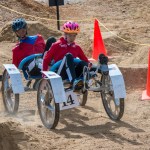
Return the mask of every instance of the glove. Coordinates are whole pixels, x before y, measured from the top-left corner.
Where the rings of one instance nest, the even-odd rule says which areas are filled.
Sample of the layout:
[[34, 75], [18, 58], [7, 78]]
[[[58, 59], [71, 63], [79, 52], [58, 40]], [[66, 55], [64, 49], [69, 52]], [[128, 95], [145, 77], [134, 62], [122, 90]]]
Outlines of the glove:
[[93, 65], [90, 61], [88, 64], [88, 68], [91, 69]]
[[42, 73], [42, 78], [46, 78], [47, 76], [46, 75]]
[[108, 61], [108, 57], [103, 54], [100, 54], [99, 56], [99, 60], [100, 64], [106, 64], [107, 66]]

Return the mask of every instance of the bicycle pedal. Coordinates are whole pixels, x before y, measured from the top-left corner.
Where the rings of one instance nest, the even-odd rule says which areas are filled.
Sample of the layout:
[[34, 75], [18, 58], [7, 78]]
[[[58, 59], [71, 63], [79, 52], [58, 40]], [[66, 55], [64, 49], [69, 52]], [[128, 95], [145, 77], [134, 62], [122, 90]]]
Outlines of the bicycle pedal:
[[31, 89], [27, 86], [25, 86], [24, 89], [24, 91], [29, 91]]
[[97, 74], [93, 71], [91, 72], [90, 73], [90, 78], [98, 77], [97, 76]]
[[71, 82], [66, 80], [62, 82], [64, 83], [63, 84], [65, 88], [71, 88], [72, 86]]

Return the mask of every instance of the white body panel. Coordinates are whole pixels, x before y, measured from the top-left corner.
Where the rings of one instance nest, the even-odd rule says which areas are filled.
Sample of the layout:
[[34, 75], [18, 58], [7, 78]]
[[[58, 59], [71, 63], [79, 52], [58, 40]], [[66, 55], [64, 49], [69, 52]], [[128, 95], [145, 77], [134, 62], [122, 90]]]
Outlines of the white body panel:
[[125, 98], [126, 96], [126, 91], [124, 81], [122, 74], [116, 64], [110, 64], [112, 65], [108, 65], [109, 69], [109, 74], [111, 79], [114, 92], [114, 95], [116, 99], [121, 98]]
[[51, 71], [42, 71], [42, 73], [46, 75], [46, 76], [50, 81], [52, 88], [55, 100], [56, 103], [60, 103], [68, 101], [67, 100], [65, 93], [63, 84], [62, 79], [59, 75]]
[[12, 86], [13, 93], [16, 94], [23, 93], [24, 91], [24, 87], [22, 82], [21, 75], [19, 71], [15, 65], [13, 64], [3, 64], [8, 73], [9, 74]]

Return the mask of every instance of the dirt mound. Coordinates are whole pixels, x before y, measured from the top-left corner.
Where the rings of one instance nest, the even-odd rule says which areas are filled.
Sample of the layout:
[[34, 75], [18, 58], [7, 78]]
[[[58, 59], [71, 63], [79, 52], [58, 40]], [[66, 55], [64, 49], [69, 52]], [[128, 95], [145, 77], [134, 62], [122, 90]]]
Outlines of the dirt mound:
[[13, 150], [17, 150], [21, 149], [19, 148], [22, 144], [22, 146], [27, 144], [27, 143], [25, 144], [24, 141], [28, 141], [29, 140], [29, 136], [24, 133], [22, 127], [21, 129], [21, 125], [19, 123], [13, 122], [9, 121], [11, 122], [5, 122], [0, 124], [0, 149], [3, 150], [9, 150], [9, 149]]
[[149, 48], [147, 47], [139, 47], [138, 50], [127, 58], [121, 61], [120, 64], [120, 65], [124, 65], [124, 64], [128, 65], [133, 64], [148, 64], [148, 52]]
[[[72, 13], [75, 19], [83, 19], [87, 17], [87, 12], [91, 9], [85, 6], [85, 4], [90, 7], [94, 7], [94, 11], [90, 15], [88, 12], [88, 18], [93, 18], [93, 16], [98, 18], [106, 27], [112, 31], [117, 31], [117, 35], [127, 40], [139, 43], [149, 43], [149, 38], [148, 36], [150, 32], [149, 27], [149, 17], [146, 9], [149, 5], [148, 0], [142, 2], [140, 6], [137, 5], [142, 1], [137, 0], [137, 3], [131, 1], [131, 0], [124, 2], [108, 0], [105, 2], [101, 2], [95, 1], [94, 3], [89, 0], [88, 1], [71, 5], [67, 5], [60, 7], [61, 17], [60, 19], [64, 19], [68, 18], [72, 19]], [[122, 54], [120, 58], [115, 60], [119, 64], [125, 64], [123, 63], [131, 64], [131, 63], [135, 64], [142, 63], [147, 64], [147, 59], [144, 54], [148, 49], [148, 47], [132, 44], [124, 41], [118, 38], [113, 36], [113, 37], [105, 39], [104, 41], [109, 55], [114, 56]], [[15, 0], [11, 1], [11, 0], [6, 1], [4, 0], [0, 0], [0, 4], [13, 9], [19, 12], [36, 16], [40, 17], [56, 19], [55, 8], [53, 7], [49, 7], [40, 3], [30, 0]], [[92, 42], [90, 38], [93, 34], [93, 22], [84, 22], [80, 22], [82, 32], [80, 34], [77, 39], [77, 43], [79, 43], [88, 57], [91, 57], [92, 49]], [[24, 17], [15, 13], [2, 8], [0, 11], [0, 27], [13, 19], [17, 17]], [[49, 27], [49, 21], [41, 20], [35, 18], [29, 17], [25, 17], [28, 20], [38, 20], [45, 25]], [[56, 24], [55, 20], [50, 22], [50, 27], [56, 29]], [[8, 41], [15, 41], [10, 39], [11, 35], [5, 32], [7, 36], [4, 40], [9, 37]], [[120, 8], [116, 13], [116, 6]], [[66, 16], [66, 11], [71, 12]], [[101, 31], [107, 31], [103, 28], [101, 28]], [[128, 57], [124, 59], [123, 55]], [[134, 8], [138, 8], [137, 12]], [[96, 13], [100, 11], [102, 13]], [[41, 31], [38, 28], [37, 31]], [[111, 10], [109, 9], [111, 5]], [[79, 13], [81, 11], [84, 13]], [[38, 32], [34, 32], [35, 34]], [[134, 19], [134, 24], [133, 22]]]
[[[28, 23], [28, 33], [29, 35], [33, 35], [40, 34], [46, 39], [50, 36], [53, 36], [57, 38], [58, 37], [62, 35], [62, 33], [60, 31], [56, 30], [50, 29], [41, 23], [39, 22], [34, 21], [30, 21], [26, 23]], [[17, 38], [15, 34], [12, 30], [11, 26], [11, 22], [9, 22], [9, 23], [5, 25], [2, 29], [0, 33], [0, 42], [3, 41], [9, 41], [14, 42], [18, 39]]]
[[[2, 5], [9, 8], [22, 13], [32, 15], [38, 17], [50, 18], [54, 18], [55, 16], [55, 9], [53, 7], [49, 7], [40, 3], [36, 2], [32, 0], [10, 0], [4, 1], [6, 0], [1, 0], [0, 3]], [[0, 28], [5, 25], [8, 21], [12, 21], [13, 18], [22, 17], [27, 18], [25, 19], [35, 20], [39, 20], [36, 18], [34, 18], [21, 15], [14, 12], [12, 12], [6, 9], [0, 7]]]
[[[148, 43], [149, 43], [148, 36], [146, 35], [150, 35], [150, 30], [146, 30], [148, 29], [148, 26], [145, 26], [145, 28], [140, 26], [138, 26], [136, 30], [136, 32], [134, 29], [130, 30], [130, 32], [126, 29], [118, 31], [119, 32], [115, 35], [120, 35], [117, 37], [118, 36], [113, 36], [109, 38], [104, 39], [105, 45], [108, 51], [108, 55], [112, 56], [118, 56], [121, 57], [117, 60], [115, 60], [119, 65], [123, 65], [140, 64], [147, 64], [148, 56], [148, 52], [149, 48]], [[146, 45], [141, 45], [144, 44]], [[141, 32], [143, 33], [140, 33]], [[124, 55], [121, 55], [122, 54]]]
[[[148, 47], [149, 43], [149, 38], [148, 38], [150, 34], [149, 25], [145, 24], [144, 27], [142, 25], [138, 24], [136, 26], [131, 28], [130, 33], [129, 30], [125, 29], [121, 31], [120, 32], [120, 36], [125, 39], [134, 43], [125, 42], [121, 40], [120, 42], [123, 42], [128, 48], [128, 58], [120, 63], [121, 64], [123, 65], [124, 64], [128, 65], [133, 64], [147, 64], [148, 56], [149, 45]], [[146, 46], [144, 45], [141, 44], [146, 44]]]
[[127, 89], [133, 90], [136, 89], [144, 89], [146, 85], [147, 75], [147, 65], [130, 65], [126, 66], [128, 65], [124, 66], [126, 65], [122, 66], [119, 67], [123, 75], [125, 83]]

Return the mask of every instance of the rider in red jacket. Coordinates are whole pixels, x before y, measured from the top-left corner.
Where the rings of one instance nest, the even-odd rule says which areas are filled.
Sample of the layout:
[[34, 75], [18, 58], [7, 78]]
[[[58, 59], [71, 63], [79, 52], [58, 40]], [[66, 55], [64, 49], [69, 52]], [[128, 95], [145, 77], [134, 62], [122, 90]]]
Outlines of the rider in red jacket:
[[62, 60], [67, 53], [71, 53], [74, 58], [78, 58], [77, 57], [84, 61], [88, 63], [89, 61], [85, 55], [84, 54], [80, 46], [74, 43], [74, 42], [69, 44], [65, 38], [63, 37], [62, 37], [56, 42], [55, 42], [47, 53], [45, 57], [44, 56], [43, 66], [43, 70], [46, 71], [48, 70], [48, 67], [52, 60], [56, 63], [57, 62], [60, 60]]
[[[83, 85], [83, 68], [84, 66], [88, 66], [89, 61], [88, 60], [80, 46], [78, 45], [74, 42], [77, 35], [80, 31], [79, 25], [77, 23], [70, 21], [68, 22], [66, 22], [63, 26], [64, 37], [61, 37], [58, 41], [53, 44], [45, 56], [43, 62], [43, 70], [45, 71], [49, 70], [49, 66], [52, 65], [50, 68], [51, 71], [54, 71], [58, 73], [62, 78], [63, 79], [69, 78], [69, 81], [72, 83], [74, 91], [82, 89]], [[58, 68], [57, 69], [57, 70], [54, 69]]]
[[18, 42], [14, 48], [13, 47], [12, 53], [13, 57], [12, 58], [12, 63], [16, 65], [17, 68], [22, 60], [23, 59], [28, 56], [33, 54], [42, 53], [44, 52], [45, 44], [43, 37], [41, 35], [27, 36], [27, 25], [26, 21], [22, 18], [17, 18], [19, 19], [14, 20], [12, 24], [12, 28], [13, 30], [16, 34], [19, 40], [19, 44]]

